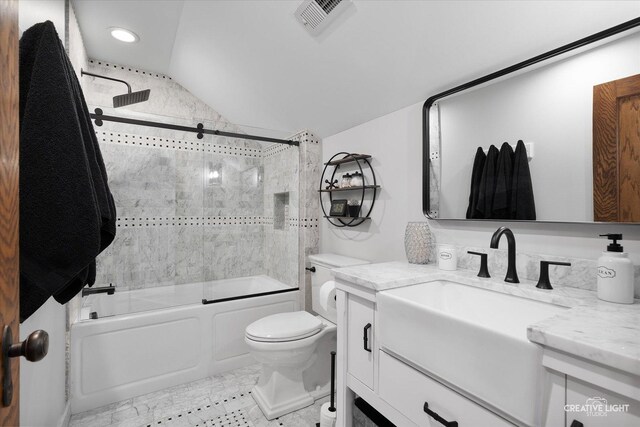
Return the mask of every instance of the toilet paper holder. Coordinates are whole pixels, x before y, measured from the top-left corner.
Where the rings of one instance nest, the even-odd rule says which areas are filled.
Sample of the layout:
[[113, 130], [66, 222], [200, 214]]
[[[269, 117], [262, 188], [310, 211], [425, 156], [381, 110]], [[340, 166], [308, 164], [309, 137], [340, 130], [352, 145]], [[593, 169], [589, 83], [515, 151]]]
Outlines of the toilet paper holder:
[[334, 427], [336, 423], [337, 414], [335, 404], [335, 358], [336, 354], [335, 350], [330, 352], [331, 358], [331, 367], [330, 390], [330, 402], [324, 403], [320, 409], [320, 423], [316, 423], [316, 426], [323, 427]]
[[[334, 280], [328, 280], [320, 286], [318, 293], [319, 303], [323, 310], [331, 311], [336, 310], [336, 304], [337, 300], [335, 284]], [[333, 298], [333, 302], [331, 301]]]

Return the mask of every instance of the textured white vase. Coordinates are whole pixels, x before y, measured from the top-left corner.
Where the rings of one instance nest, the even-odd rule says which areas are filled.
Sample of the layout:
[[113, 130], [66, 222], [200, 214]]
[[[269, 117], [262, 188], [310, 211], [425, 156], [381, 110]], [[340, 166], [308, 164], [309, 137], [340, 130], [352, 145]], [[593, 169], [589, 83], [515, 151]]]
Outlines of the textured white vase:
[[405, 251], [409, 263], [418, 264], [427, 264], [428, 262], [435, 243], [434, 239], [427, 222], [408, 222], [405, 232]]

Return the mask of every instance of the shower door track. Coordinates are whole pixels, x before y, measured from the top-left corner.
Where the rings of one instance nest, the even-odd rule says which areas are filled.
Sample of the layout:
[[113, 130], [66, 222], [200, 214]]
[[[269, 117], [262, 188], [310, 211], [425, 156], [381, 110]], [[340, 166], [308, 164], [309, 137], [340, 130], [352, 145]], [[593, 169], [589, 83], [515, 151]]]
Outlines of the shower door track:
[[202, 299], [202, 303], [203, 305], [218, 303], [243, 299], [255, 297], [272, 295], [290, 292], [297, 291], [299, 290], [299, 287], [283, 289], [252, 294], [242, 295], [224, 298], [218, 299]]
[[173, 130], [196, 133], [198, 139], [202, 139], [204, 134], [209, 134], [213, 135], [268, 142], [284, 144], [294, 146], [299, 146], [299, 142], [295, 141], [261, 136], [257, 135], [245, 134], [223, 131], [212, 129], [205, 129], [202, 123], [198, 123], [196, 127], [184, 126], [143, 120], [120, 117], [116, 116], [104, 115], [102, 109], [96, 108], [94, 113], [90, 113], [90, 117], [95, 120], [95, 126], [101, 126], [106, 121], [152, 127]]

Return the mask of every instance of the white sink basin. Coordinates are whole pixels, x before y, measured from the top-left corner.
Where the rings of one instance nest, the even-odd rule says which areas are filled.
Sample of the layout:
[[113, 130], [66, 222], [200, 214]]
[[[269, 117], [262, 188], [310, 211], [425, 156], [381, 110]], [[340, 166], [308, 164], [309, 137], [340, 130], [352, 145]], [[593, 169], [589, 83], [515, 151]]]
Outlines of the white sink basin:
[[526, 336], [527, 326], [540, 320], [562, 313], [567, 308], [447, 281], [435, 281], [382, 292], [377, 297], [379, 341], [382, 348], [398, 355], [425, 371], [467, 392], [526, 425], [537, 425], [540, 421], [542, 384], [544, 379], [544, 370], [541, 364], [542, 349], [529, 341]]

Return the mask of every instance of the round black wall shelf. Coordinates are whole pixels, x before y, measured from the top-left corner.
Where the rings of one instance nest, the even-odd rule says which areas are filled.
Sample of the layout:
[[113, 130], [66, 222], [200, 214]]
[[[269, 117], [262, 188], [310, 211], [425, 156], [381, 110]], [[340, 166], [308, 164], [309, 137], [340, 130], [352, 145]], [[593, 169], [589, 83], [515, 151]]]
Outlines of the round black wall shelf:
[[[342, 152], [339, 152], [331, 157], [325, 164], [320, 182], [319, 194], [321, 207], [323, 212], [323, 216], [333, 225], [339, 227], [354, 227], [359, 225], [370, 219], [370, 214], [373, 208], [380, 186], [377, 184], [375, 172], [369, 160], [371, 155]], [[360, 192], [360, 204], [359, 217], [329, 215], [324, 205], [328, 202], [329, 208], [334, 200], [334, 193], [343, 193], [348, 194], [351, 192]], [[349, 163], [355, 163], [359, 171], [363, 178], [363, 185], [359, 186], [342, 188], [335, 185], [336, 174], [340, 168], [340, 166]], [[373, 183], [371, 184], [364, 183], [364, 172], [363, 167], [369, 168]], [[363, 203], [370, 197], [371, 202], [365, 216], [363, 214]], [[328, 170], [331, 165], [334, 168]], [[323, 194], [329, 196], [323, 198]], [[325, 188], [322, 187], [326, 184]]]

